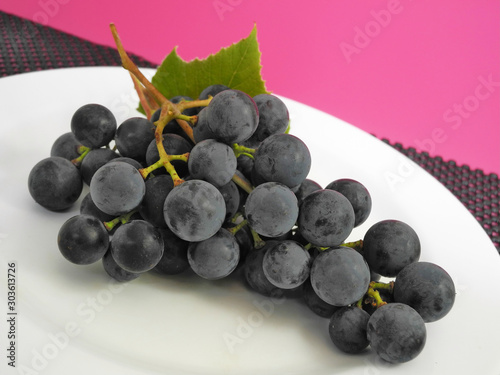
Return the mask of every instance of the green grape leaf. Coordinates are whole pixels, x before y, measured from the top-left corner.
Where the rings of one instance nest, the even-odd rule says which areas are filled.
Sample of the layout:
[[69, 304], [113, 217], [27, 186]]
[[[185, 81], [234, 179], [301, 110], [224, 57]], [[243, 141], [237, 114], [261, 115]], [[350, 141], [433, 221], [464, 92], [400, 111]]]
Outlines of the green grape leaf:
[[233, 89], [241, 90], [252, 97], [259, 94], [268, 93], [261, 75], [260, 53], [257, 38], [257, 29], [255, 25], [249, 36], [201, 60], [197, 58], [186, 63], [177, 53], [176, 48], [165, 58], [157, 70], [151, 81], [156, 88], [168, 99], [178, 95], [185, 95], [197, 99], [202, 90], [213, 84], [223, 84]]

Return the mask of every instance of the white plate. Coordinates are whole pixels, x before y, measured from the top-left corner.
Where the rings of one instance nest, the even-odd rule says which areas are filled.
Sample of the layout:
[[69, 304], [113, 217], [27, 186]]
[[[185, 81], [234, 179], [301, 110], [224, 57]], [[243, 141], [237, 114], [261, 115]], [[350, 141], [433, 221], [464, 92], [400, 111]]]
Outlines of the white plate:
[[292, 117], [292, 133], [303, 139], [312, 151], [313, 163], [310, 177], [324, 186], [334, 179], [348, 177], [362, 181], [373, 195], [373, 210], [370, 219], [352, 234], [351, 239], [361, 238], [370, 225], [379, 220], [391, 218], [405, 221], [414, 227], [422, 240], [422, 260], [435, 262], [447, 270], [454, 279], [458, 292], [453, 310], [442, 320], [429, 324], [427, 344], [420, 356], [408, 363], [396, 366], [384, 364], [370, 352], [355, 356], [340, 354], [329, 341], [326, 320], [316, 316], [297, 300], [272, 300], [249, 291], [235, 277], [213, 282], [183, 276], [164, 278], [148, 274], [122, 286], [111, 282], [99, 265], [75, 266], [63, 259], [56, 246], [56, 235], [63, 222], [78, 211], [77, 206], [64, 213], [50, 213], [34, 203], [27, 191], [27, 177], [34, 164], [49, 154], [52, 143], [60, 134], [69, 131], [70, 116], [79, 106], [91, 102], [107, 105], [121, 121], [135, 114], [136, 99], [128, 73], [117, 67], [65, 69], [24, 74], [0, 79], [0, 192], [0, 244], [1, 248], [0, 283], [0, 340], [2, 349], [7, 348], [7, 263], [14, 260], [17, 265], [17, 371], [8, 366], [4, 349], [0, 361], [0, 373], [5, 374], [227, 374], [437, 374], [500, 374], [500, 336], [498, 287], [500, 283], [500, 258], [490, 240], [471, 214], [435, 179], [395, 150], [360, 130], [313, 108], [285, 99]]

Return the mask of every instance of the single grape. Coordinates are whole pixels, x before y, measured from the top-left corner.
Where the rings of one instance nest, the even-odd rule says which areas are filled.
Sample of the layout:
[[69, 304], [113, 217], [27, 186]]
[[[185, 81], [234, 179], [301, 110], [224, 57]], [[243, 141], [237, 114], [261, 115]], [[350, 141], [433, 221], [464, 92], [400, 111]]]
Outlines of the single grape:
[[210, 96], [214, 97], [215, 96], [219, 93], [221, 92], [229, 89], [229, 87], [225, 85], [221, 84], [214, 84], [208, 86], [200, 93], [199, 98], [200, 100], [204, 100], [209, 98]]
[[355, 306], [347, 306], [336, 310], [332, 315], [329, 324], [329, 334], [331, 339], [335, 346], [343, 352], [350, 354], [355, 354], [361, 352], [368, 347], [369, 343], [367, 337], [367, 327], [370, 316], [367, 312]]
[[302, 140], [290, 134], [276, 134], [270, 136], [263, 141], [258, 148], [254, 156], [255, 169], [260, 176], [267, 181], [279, 182], [291, 188], [295, 187], [302, 183], [306, 178], [310, 170], [311, 164], [311, 156], [308, 148]]
[[390, 277], [394, 277], [408, 264], [418, 261], [420, 256], [421, 251], [420, 242], [417, 234], [412, 227], [405, 223], [397, 220], [385, 220], [377, 223], [370, 227], [366, 233], [363, 240], [363, 252], [366, 259], [371, 270], [383, 276]]
[[129, 164], [138, 170], [139, 170], [144, 167], [142, 165], [141, 163], [140, 163], [136, 160], [129, 157], [119, 157], [111, 160], [107, 163], [118, 162], [124, 162]]
[[105, 213], [98, 208], [93, 201], [90, 193], [87, 193], [82, 200], [80, 207], [80, 214], [90, 215], [95, 217], [102, 222], [106, 222], [114, 219], [116, 217], [113, 215], [109, 215]]
[[69, 261], [75, 264], [82, 265], [86, 265], [94, 263], [101, 259], [108, 249], [109, 243], [109, 235], [103, 224], [95, 217], [88, 215], [76, 215], [67, 220], [62, 226], [58, 232], [57, 241], [58, 247], [62, 255]]
[[161, 274], [168, 275], [175, 275], [183, 272], [189, 268], [187, 253], [189, 242], [183, 240], [178, 237], [168, 228], [159, 228], [164, 244], [164, 251], [162, 257], [153, 270]]
[[193, 128], [193, 136], [196, 143], [198, 143], [206, 139], [215, 139], [216, 137], [211, 131], [208, 126], [207, 119], [207, 112], [206, 107], [203, 107], [198, 114], [198, 119], [196, 123]]
[[229, 144], [238, 143], [247, 140], [256, 130], [258, 123], [258, 110], [256, 105], [252, 98], [242, 91], [229, 89], [218, 93], [211, 101], [207, 107], [207, 122], [211, 132], [214, 134], [216, 139], [222, 142]]
[[151, 224], [142, 220], [134, 220], [118, 227], [115, 232], [111, 240], [110, 247], [111, 253], [118, 266], [129, 272], [136, 273], [142, 273], [152, 269], [159, 263], [164, 251], [164, 246], [162, 237], [158, 230]]
[[268, 250], [264, 256], [263, 261], [263, 270], [265, 275], [272, 284], [283, 289], [293, 289], [303, 284], [308, 279], [311, 265], [311, 261], [309, 253], [305, 250], [303, 246], [294, 241], [287, 240], [279, 242]]
[[93, 176], [98, 169], [110, 161], [119, 158], [118, 154], [112, 150], [107, 148], [100, 148], [92, 150], [86, 155], [81, 164], [80, 169], [82, 176], [84, 182], [89, 186]]
[[[252, 251], [254, 247], [254, 243], [251, 232], [250, 228], [246, 225], [238, 230], [234, 235], [237, 242], [239, 246], [240, 252], [239, 262], [237, 267], [240, 267], [244, 265], [247, 254]], [[224, 228], [228, 229], [232, 228], [237, 225], [230, 222], [226, 222]]]
[[390, 363], [402, 363], [410, 361], [419, 355], [425, 346], [426, 338], [426, 329], [424, 321], [421, 317], [414, 309], [407, 305], [400, 303], [391, 303], [379, 307], [371, 316], [368, 322], [367, 329], [367, 336], [371, 347], [380, 358]]
[[151, 223], [156, 227], [164, 228], [167, 226], [163, 211], [164, 203], [167, 196], [172, 190], [174, 188], [172, 179], [170, 175], [160, 175], [150, 178], [145, 181], [145, 195], [139, 207], [139, 212], [145, 220]]
[[115, 143], [118, 150], [122, 156], [131, 158], [143, 162], [146, 156], [146, 152], [149, 145], [154, 139], [154, 134], [155, 128], [152, 122], [142, 117], [132, 117], [121, 123], [116, 132], [115, 139]]
[[226, 207], [226, 211], [225, 220], [226, 222], [231, 219], [235, 215], [238, 210], [240, 203], [240, 195], [237, 185], [232, 181], [228, 181], [230, 182], [218, 188], [222, 195], [224, 199]]
[[272, 237], [278, 237], [290, 231], [295, 224], [299, 213], [297, 199], [291, 190], [284, 185], [274, 182], [269, 182], [257, 186], [249, 195], [246, 200], [245, 207], [245, 215], [252, 229], [263, 236]]
[[102, 211], [110, 215], [118, 216], [130, 212], [139, 206], [143, 199], [146, 190], [144, 181], [138, 170], [129, 164], [124, 162], [115, 162], [106, 164], [97, 170], [92, 179], [90, 185], [90, 192], [95, 205]]
[[219, 190], [214, 186], [206, 181], [193, 179], [186, 181], [173, 189], [167, 196], [164, 203], [164, 215], [166, 223], [172, 232], [182, 239], [188, 241], [193, 242], [202, 241], [209, 238], [219, 231], [224, 221], [226, 213], [225, 204], [223, 197]]
[[295, 194], [298, 200], [300, 205], [302, 201], [305, 197], [311, 193], [322, 189], [321, 185], [314, 181], [309, 179], [305, 179], [299, 186]]
[[218, 187], [225, 185], [230, 182], [236, 170], [237, 163], [235, 155], [231, 147], [225, 144], [212, 139], [207, 139], [196, 144], [191, 151], [188, 160], [188, 169], [192, 178], [205, 180]]
[[359, 253], [352, 249], [344, 247], [338, 247], [328, 249], [323, 251], [314, 259], [311, 270], [311, 283], [315, 291], [321, 299], [330, 304], [336, 306], [346, 306], [356, 302], [362, 298], [368, 289], [370, 281], [370, 271], [364, 259]]
[[317, 246], [324, 247], [339, 246], [350, 234], [354, 226], [355, 215], [351, 203], [341, 194], [332, 190], [322, 189], [324, 190], [318, 190], [306, 196], [301, 203], [298, 224], [302, 236], [309, 242]]
[[215, 235], [205, 240], [198, 242], [190, 242], [188, 249], [188, 260], [190, 265], [194, 272], [205, 279], [214, 280], [224, 278], [233, 272], [238, 264], [239, 258], [239, 246], [235, 238], [230, 232], [225, 229], [220, 229]]
[[365, 222], [371, 212], [372, 202], [371, 197], [365, 186], [356, 180], [348, 179], [340, 179], [332, 182], [325, 187], [325, 189], [331, 189], [339, 192], [345, 196], [353, 206], [355, 217], [354, 228]]
[[263, 259], [266, 253], [278, 241], [266, 241], [265, 246], [259, 249], [254, 249], [249, 252], [246, 258], [243, 270], [245, 280], [251, 289], [267, 297], [278, 297], [283, 295], [282, 289], [277, 287], [270, 282], [265, 275], [263, 269]]
[[69, 160], [72, 160], [80, 156], [78, 149], [82, 144], [76, 138], [73, 132], [67, 132], [58, 137], [51, 147], [50, 156], [59, 156]]
[[71, 207], [78, 199], [82, 191], [83, 185], [81, 175], [78, 169], [67, 159], [56, 156], [51, 156], [40, 161], [32, 168], [28, 177], [28, 185], [29, 193], [36, 202], [45, 208], [52, 211], [60, 211]]
[[112, 257], [111, 251], [107, 251], [102, 259], [103, 267], [107, 274], [111, 277], [117, 281], [121, 282], [125, 282], [133, 280], [139, 277], [140, 275], [139, 273], [135, 273], [129, 272], [120, 267]]
[[442, 268], [434, 263], [426, 262], [414, 262], [404, 267], [397, 275], [394, 286], [394, 300], [408, 305], [415, 309], [422, 317], [425, 322], [433, 322], [439, 320], [449, 313], [454, 304], [456, 292], [453, 281], [449, 274]]
[[114, 138], [117, 127], [116, 120], [111, 111], [107, 108], [99, 104], [92, 104], [94, 103], [81, 106], [73, 115], [71, 121], [71, 130], [79, 141], [85, 146], [92, 148], [99, 148], [105, 146]]
[[259, 117], [258, 127], [252, 137], [257, 139], [258, 141], [262, 141], [271, 135], [284, 133], [288, 127], [289, 121], [289, 114], [286, 106], [280, 98], [270, 94], [260, 94], [253, 97], [258, 109]]
[[309, 278], [304, 284], [304, 290], [303, 297], [306, 304], [314, 313], [321, 317], [327, 318], [331, 318], [334, 312], [338, 310], [340, 307], [332, 305], [326, 302], [320, 298], [314, 290]]

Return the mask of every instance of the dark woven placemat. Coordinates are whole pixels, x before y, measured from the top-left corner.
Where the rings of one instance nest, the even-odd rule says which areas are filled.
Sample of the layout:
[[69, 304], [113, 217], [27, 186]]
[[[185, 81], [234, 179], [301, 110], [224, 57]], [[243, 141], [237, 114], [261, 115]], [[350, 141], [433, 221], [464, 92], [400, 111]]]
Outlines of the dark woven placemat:
[[[8, 76], [25, 72], [77, 66], [121, 66], [118, 54], [115, 49], [96, 44], [0, 11], [0, 77]], [[421, 166], [443, 184], [459, 199], [478, 220], [489, 236], [500, 253], [500, 240], [499, 211], [500, 187], [498, 174], [486, 174], [480, 170], [472, 170], [466, 165], [459, 166], [453, 161], [445, 161], [439, 157], [431, 157], [427, 152], [418, 152], [413, 148], [406, 148], [398, 143], [394, 144], [383, 138], [385, 141]], [[156, 65], [132, 53], [130, 56], [138, 66], [154, 68]]]

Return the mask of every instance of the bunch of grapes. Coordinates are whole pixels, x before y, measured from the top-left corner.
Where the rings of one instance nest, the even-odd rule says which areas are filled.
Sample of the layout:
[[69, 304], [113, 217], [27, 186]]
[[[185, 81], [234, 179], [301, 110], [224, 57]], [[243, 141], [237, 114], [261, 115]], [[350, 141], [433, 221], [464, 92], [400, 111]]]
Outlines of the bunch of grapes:
[[[65, 210], [78, 200], [86, 183], [90, 192], [81, 200], [80, 213], [65, 222], [58, 233], [57, 244], [62, 255], [73, 264], [85, 265], [101, 261], [106, 272], [117, 281], [130, 281], [149, 271], [170, 275], [189, 272], [209, 280], [217, 280], [236, 272], [251, 289], [265, 296], [300, 295], [313, 312], [330, 320], [329, 333], [335, 346], [346, 353], [358, 353], [370, 346], [381, 358], [392, 363], [406, 362], [416, 357], [423, 349], [426, 338], [426, 323], [438, 320], [451, 310], [455, 296], [454, 284], [447, 272], [435, 264], [419, 261], [421, 248], [418, 236], [408, 224], [397, 220], [384, 220], [370, 227], [361, 241], [345, 243], [353, 229], [366, 221], [372, 208], [371, 196], [363, 183], [350, 179], [338, 179], [323, 187], [308, 178], [312, 156], [303, 141], [288, 133], [289, 113], [283, 101], [268, 93], [253, 97], [222, 85], [206, 87], [197, 100], [183, 96], [175, 97], [145, 117], [129, 118], [118, 126], [113, 114], [101, 104], [88, 104], [76, 110], [71, 120], [71, 131], [58, 138], [52, 146], [51, 155], [34, 166], [28, 178], [29, 190], [34, 200], [47, 209], [55, 211]], [[391, 281], [380, 282], [381, 276]]]

